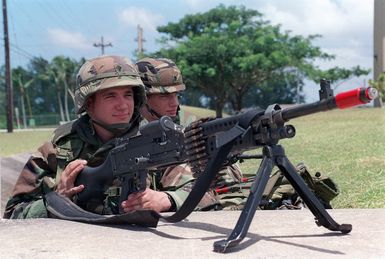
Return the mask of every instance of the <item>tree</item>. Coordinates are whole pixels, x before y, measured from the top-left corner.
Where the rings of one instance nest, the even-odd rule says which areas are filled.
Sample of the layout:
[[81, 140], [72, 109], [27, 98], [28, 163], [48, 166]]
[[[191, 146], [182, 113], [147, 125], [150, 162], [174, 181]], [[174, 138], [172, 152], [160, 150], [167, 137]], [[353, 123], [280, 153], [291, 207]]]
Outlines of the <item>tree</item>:
[[49, 76], [47, 70], [50, 65], [48, 61], [40, 57], [34, 57], [28, 65], [28, 70], [32, 75], [35, 80], [30, 87], [32, 89], [29, 92], [32, 102], [32, 109], [34, 114], [58, 113], [56, 88], [54, 82]]
[[[51, 70], [57, 78], [57, 85], [59, 92], [62, 88], [62, 92], [64, 95], [64, 109], [66, 121], [70, 121], [68, 97], [69, 92], [73, 96], [74, 89], [75, 85], [74, 79], [77, 71], [78, 66], [76, 62], [67, 57], [57, 56], [52, 60], [51, 65]], [[59, 95], [58, 100], [62, 106], [62, 101]]]
[[[73, 95], [75, 84], [75, 76], [79, 66], [78, 62], [74, 61], [67, 57], [61, 56], [55, 56], [52, 61], [46, 68], [45, 75], [43, 75], [44, 78], [52, 82], [56, 89], [56, 93], [58, 109], [60, 113], [60, 117], [62, 121], [70, 121], [69, 105], [69, 101], [68, 94]], [[72, 105], [73, 108], [73, 102]]]
[[324, 71], [318, 71], [318, 75], [317, 73], [313, 81], [319, 82], [320, 79], [325, 78], [326, 78], [331, 81], [331, 84], [334, 85], [334, 89], [336, 89], [340, 84], [349, 79], [353, 77], [358, 77], [362, 75], [367, 75], [370, 73], [370, 69], [363, 69], [359, 66], [357, 66], [350, 69], [349, 69], [334, 67], [330, 69], [328, 69]]
[[28, 93], [28, 89], [31, 85], [33, 83], [34, 79], [30, 74], [28, 71], [21, 67], [16, 67], [18, 68], [12, 69], [12, 74], [13, 86], [18, 90], [20, 94], [19, 94], [21, 109], [23, 120], [23, 124], [24, 128], [27, 128], [27, 118], [26, 114], [25, 101], [27, 102], [27, 106], [28, 112], [29, 117], [32, 118], [32, 109], [31, 104], [30, 97]]
[[269, 80], [262, 83], [257, 87], [251, 87], [249, 91], [244, 95], [244, 103], [245, 107], [254, 107], [267, 108], [268, 105], [275, 103], [281, 104], [285, 104], [292, 103], [294, 99], [298, 104], [304, 101], [304, 97], [301, 93], [298, 97], [297, 87], [291, 87], [289, 92], [287, 86], [292, 85], [298, 86], [301, 90], [303, 86], [303, 81], [297, 82], [298, 74], [288, 74], [286, 73], [280, 76], [277, 76]]
[[[217, 117], [221, 117], [223, 108], [225, 104], [229, 99], [232, 93], [232, 89], [244, 90], [237, 87], [235, 77], [239, 78], [235, 73], [240, 69], [236, 61], [247, 54], [248, 49], [243, 46], [248, 40], [253, 28], [248, 25], [252, 24], [257, 26], [258, 22], [251, 21], [252, 18], [261, 15], [256, 11], [252, 10], [238, 9], [234, 7], [227, 9], [223, 5], [204, 14], [188, 15], [175, 25], [171, 23], [163, 27], [158, 27], [158, 31], [170, 34], [169, 39], [178, 41], [180, 45], [176, 48], [162, 49], [158, 55], [163, 55], [172, 56], [177, 62], [182, 71], [185, 81], [191, 83], [191, 87], [198, 87], [202, 89], [205, 95], [209, 97], [216, 111]], [[187, 37], [189, 40], [182, 40]]]
[[[235, 111], [239, 111], [243, 106], [243, 102], [248, 93], [266, 91], [267, 87], [278, 87], [281, 93], [286, 97], [301, 98], [297, 94], [302, 90], [303, 80], [307, 78], [315, 80], [319, 78], [322, 71], [313, 64], [315, 60], [320, 59], [329, 60], [335, 57], [321, 51], [319, 47], [313, 46], [312, 41], [320, 35], [312, 35], [308, 37], [296, 36], [291, 36], [289, 32], [282, 32], [279, 25], [273, 25], [262, 19], [262, 15], [257, 11], [241, 7], [219, 5], [219, 6], [205, 13], [186, 16], [176, 23], [171, 23], [157, 28], [159, 32], [165, 34], [161, 40], [163, 48], [153, 55], [168, 57], [174, 60], [181, 69], [184, 78], [189, 87], [198, 88], [213, 102], [218, 117], [222, 117], [222, 110], [226, 103], [230, 103]], [[286, 78], [291, 78], [295, 75], [297, 80], [283, 80]], [[354, 71], [346, 70], [350, 76]], [[289, 85], [283, 83], [291, 81]], [[298, 93], [293, 96], [293, 91]], [[282, 80], [276, 80], [280, 76]]]

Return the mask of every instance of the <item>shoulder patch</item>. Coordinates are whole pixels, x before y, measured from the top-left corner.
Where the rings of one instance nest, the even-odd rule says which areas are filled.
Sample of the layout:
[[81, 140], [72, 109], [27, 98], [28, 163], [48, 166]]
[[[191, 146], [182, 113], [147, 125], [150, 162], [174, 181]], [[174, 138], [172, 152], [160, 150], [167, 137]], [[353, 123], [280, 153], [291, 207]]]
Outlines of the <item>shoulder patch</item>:
[[56, 144], [61, 138], [70, 134], [74, 132], [75, 131], [74, 126], [75, 121], [72, 121], [65, 124], [59, 126], [59, 127], [55, 129], [53, 133], [53, 137], [52, 142]]

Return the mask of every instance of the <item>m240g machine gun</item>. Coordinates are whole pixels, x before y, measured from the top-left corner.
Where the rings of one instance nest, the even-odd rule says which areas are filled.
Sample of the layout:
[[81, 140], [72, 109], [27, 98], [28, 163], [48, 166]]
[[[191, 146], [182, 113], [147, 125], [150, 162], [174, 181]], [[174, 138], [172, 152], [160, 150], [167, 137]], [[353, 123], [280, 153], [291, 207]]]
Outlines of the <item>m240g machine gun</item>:
[[[262, 196], [270, 175], [274, 166], [278, 167], [304, 201], [314, 215], [317, 226], [323, 226], [333, 231], [339, 231], [343, 233], [349, 233], [353, 227], [349, 224], [339, 224], [334, 221], [314, 194], [310, 191], [302, 178], [297, 174], [294, 166], [286, 156], [283, 147], [278, 144], [279, 140], [286, 138], [291, 138], [295, 136], [295, 126], [284, 124], [291, 119], [337, 108], [342, 109], [370, 102], [377, 96], [377, 90], [373, 88], [359, 88], [338, 94], [334, 97], [328, 81], [321, 79], [320, 101], [314, 103], [299, 105], [282, 110], [278, 105], [271, 105], [265, 110], [257, 109], [231, 117], [193, 124], [185, 130], [185, 136], [187, 140], [192, 139], [207, 138], [207, 141], [203, 141], [198, 145], [193, 145], [187, 152], [194, 155], [194, 149], [199, 157], [209, 157], [208, 161], [215, 160], [222, 162], [227, 158], [235, 157], [240, 153], [247, 150], [262, 148], [262, 161], [256, 174], [255, 180], [250, 190], [250, 194], [234, 229], [228, 238], [214, 243], [214, 250], [218, 252], [225, 252], [228, 248], [233, 247], [240, 243], [245, 236], [258, 206], [261, 202]], [[201, 147], [205, 147], [206, 154], [202, 156]], [[203, 174], [209, 174], [211, 170], [206, 168]], [[198, 178], [196, 185], [203, 184], [199, 182], [203, 176]]]
[[[226, 118], [209, 120], [201, 120], [193, 123], [183, 131], [181, 127], [173, 123], [169, 117], [163, 117], [158, 121], [150, 123], [141, 129], [141, 135], [126, 139], [119, 139], [115, 148], [111, 150], [104, 164], [95, 168], [86, 167], [78, 177], [75, 184], [84, 184], [85, 188], [77, 197], [79, 202], [85, 202], [89, 199], [103, 195], [106, 185], [116, 177], [121, 178], [123, 191], [121, 195], [121, 200], [125, 200], [128, 194], [146, 189], [147, 170], [187, 162], [191, 163], [198, 176], [193, 189], [180, 209], [173, 215], [167, 217], [154, 213], [150, 214], [158, 219], [163, 218], [170, 222], [177, 222], [188, 216], [194, 209], [210, 186], [213, 179], [222, 166], [234, 157], [247, 150], [262, 148], [262, 160], [251, 188], [249, 197], [234, 229], [228, 238], [214, 243], [214, 251], [224, 252], [240, 243], [246, 235], [257, 208], [261, 201], [264, 190], [274, 166], [278, 167], [304, 201], [315, 217], [316, 224], [334, 231], [349, 233], [353, 227], [349, 224], [339, 224], [334, 221], [300, 176], [296, 173], [296, 169], [286, 156], [283, 147], [278, 144], [279, 140], [296, 136], [294, 126], [285, 124], [291, 119], [319, 112], [338, 108], [342, 109], [370, 102], [377, 96], [377, 90], [373, 88], [359, 88], [338, 94], [334, 97], [328, 81], [321, 80], [320, 101], [309, 104], [304, 104], [285, 109], [281, 109], [279, 105], [270, 105], [266, 110], [254, 109], [244, 113]], [[77, 218], [66, 215], [65, 219], [77, 220]]]

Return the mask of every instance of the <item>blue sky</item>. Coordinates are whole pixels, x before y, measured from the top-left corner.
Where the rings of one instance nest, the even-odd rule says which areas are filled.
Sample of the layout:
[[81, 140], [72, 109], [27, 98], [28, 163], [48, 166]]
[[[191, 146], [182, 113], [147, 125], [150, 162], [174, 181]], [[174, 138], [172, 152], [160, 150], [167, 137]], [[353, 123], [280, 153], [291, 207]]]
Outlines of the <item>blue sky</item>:
[[[251, 0], [247, 1], [239, 0], [182, 0], [178, 1], [166, 0], [159, 1], [139, 0], [103, 0], [7, 0], [8, 22], [11, 50], [11, 63], [12, 67], [20, 65], [25, 66], [32, 56], [40, 56], [48, 60], [57, 55], [64, 55], [77, 59], [81, 57], [90, 58], [101, 54], [101, 49], [93, 46], [94, 43], [99, 43], [103, 35], [105, 43], [112, 43], [113, 47], [107, 47], [104, 53], [132, 56], [137, 47], [137, 24], [143, 27], [145, 40], [144, 48], [149, 51], [156, 51], [160, 46], [155, 42], [161, 35], [156, 32], [156, 26], [165, 25], [169, 22], [176, 22], [185, 15], [208, 11], [221, 3], [227, 5], [242, 5], [259, 11], [264, 14], [264, 19], [269, 20], [273, 24], [281, 24], [284, 30], [290, 30], [293, 35], [302, 35], [319, 34], [323, 37], [313, 43], [327, 53], [337, 55], [334, 61], [316, 63], [323, 68], [338, 66], [348, 68], [358, 65], [362, 67], [372, 69], [373, 57], [373, 0], [365, 0]], [[338, 90], [350, 89], [366, 83], [371, 79], [372, 75], [366, 77], [353, 79], [340, 86]], [[305, 89], [307, 101], [316, 101], [318, 88], [310, 84]], [[2, 49], [0, 56], [2, 65], [4, 63], [4, 52]], [[3, 50], [3, 29], [1, 29], [1, 47]]]

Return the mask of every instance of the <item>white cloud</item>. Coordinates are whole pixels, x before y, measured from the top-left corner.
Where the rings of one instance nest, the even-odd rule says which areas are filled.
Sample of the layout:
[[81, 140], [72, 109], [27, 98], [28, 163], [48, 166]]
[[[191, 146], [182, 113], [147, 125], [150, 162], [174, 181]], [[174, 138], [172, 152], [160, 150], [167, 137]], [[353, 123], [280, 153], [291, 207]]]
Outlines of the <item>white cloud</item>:
[[350, 67], [358, 65], [368, 68], [372, 67], [373, 25], [373, 1], [351, 0], [314, 0], [310, 1], [306, 0], [287, 1], [283, 0], [273, 0], [264, 5], [259, 5], [259, 9], [265, 16], [264, 18], [269, 20], [274, 24], [281, 24], [283, 29], [292, 31], [293, 34], [299, 34], [305, 36], [312, 34], [319, 34], [323, 37], [313, 42], [322, 48], [322, 50], [330, 54], [336, 55], [336, 59], [328, 62], [330, 67], [337, 66], [346, 67]]
[[336, 55], [336, 59], [322, 65], [326, 67], [331, 67], [335, 66], [348, 67], [359, 65], [370, 69], [372, 65], [373, 31], [373, 1], [351, 0], [269, 0], [226, 0], [218, 1], [214, 0], [210, 1], [200, 0], [185, 0], [185, 5], [187, 5], [190, 13], [201, 12], [207, 11], [206, 9], [216, 7], [220, 2], [226, 5], [243, 5], [247, 8], [258, 10], [264, 15], [263, 19], [271, 21], [272, 24], [281, 24], [283, 30], [290, 30], [293, 35], [301, 35], [306, 36], [319, 33], [322, 37], [314, 41], [314, 45], [319, 46], [327, 53]]
[[[329, 61], [320, 61], [315, 63], [323, 69], [339, 66], [337, 67], [349, 68], [359, 65], [364, 68], [372, 68], [373, 63], [373, 1], [351, 0], [293, 0], [289, 1], [285, 0], [271, 0], [269, 1], [260, 1], [248, 2], [248, 7], [259, 11], [264, 14], [264, 19], [270, 20], [272, 24], [281, 24], [283, 30], [289, 30], [295, 35], [300, 35], [307, 36], [311, 34], [319, 34], [323, 37], [313, 42], [314, 44], [321, 47], [324, 52], [335, 55], [336, 59]], [[352, 79], [341, 84], [336, 92], [353, 88], [362, 85], [367, 84], [368, 78], [372, 78], [372, 73], [367, 76]], [[308, 82], [304, 89], [307, 101], [316, 101], [318, 98], [318, 85]]]
[[62, 47], [78, 49], [87, 49], [91, 47], [89, 46], [92, 46], [81, 33], [75, 32], [70, 32], [62, 29], [58, 29], [57, 28], [53, 29], [48, 29], [48, 33], [50, 41], [56, 45]]
[[312, 34], [333, 35], [351, 35], [371, 27], [372, 21], [373, 4], [372, 1], [350, 0], [340, 0], [336, 1], [330, 0], [314, 0], [310, 1], [304, 0], [291, 1], [285, 4], [286, 1], [272, 1], [261, 7], [261, 11], [267, 16], [264, 17], [276, 23], [281, 23], [285, 29], [291, 30], [295, 33], [305, 35]]
[[145, 9], [134, 7], [129, 7], [129, 8], [122, 9], [118, 15], [119, 19], [126, 25], [135, 27], [139, 24], [145, 29], [149, 30], [152, 32], [156, 32], [156, 28], [158, 25], [163, 23], [164, 19], [163, 15], [152, 13]]

